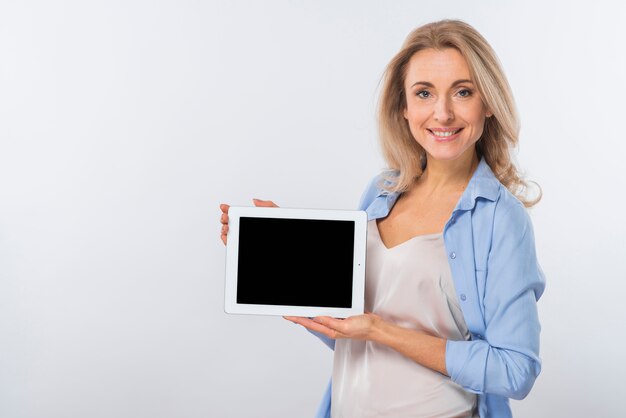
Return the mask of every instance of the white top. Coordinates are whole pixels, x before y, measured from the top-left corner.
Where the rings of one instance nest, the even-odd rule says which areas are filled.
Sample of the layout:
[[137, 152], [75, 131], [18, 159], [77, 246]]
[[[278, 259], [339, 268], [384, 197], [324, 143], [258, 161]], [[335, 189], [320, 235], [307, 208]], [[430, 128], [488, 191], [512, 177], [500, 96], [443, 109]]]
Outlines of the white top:
[[[339, 339], [335, 343], [331, 412], [332, 418], [402, 417], [475, 417], [476, 395], [465, 391], [448, 377], [424, 367], [390, 348], [370, 341]], [[392, 248], [384, 247], [375, 219], [368, 223], [365, 301], [365, 310], [376, 314], [388, 321], [403, 327], [452, 340], [469, 340], [470, 336], [458, 301], [445, 251], [442, 233], [417, 236]]]

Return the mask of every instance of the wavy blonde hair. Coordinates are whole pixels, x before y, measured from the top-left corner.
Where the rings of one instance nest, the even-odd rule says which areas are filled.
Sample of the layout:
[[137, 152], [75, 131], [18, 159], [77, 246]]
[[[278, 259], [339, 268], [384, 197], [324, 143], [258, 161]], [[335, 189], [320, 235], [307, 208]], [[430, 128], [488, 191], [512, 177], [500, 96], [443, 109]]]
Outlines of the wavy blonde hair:
[[521, 176], [511, 157], [511, 150], [518, 146], [519, 122], [516, 108], [510, 87], [495, 53], [486, 40], [470, 24], [457, 20], [442, 20], [418, 27], [409, 34], [400, 50], [389, 63], [383, 76], [383, 82], [378, 111], [379, 133], [383, 155], [390, 169], [399, 172], [387, 179], [392, 181], [385, 187], [390, 191], [406, 191], [416, 178], [422, 175], [426, 156], [425, 151], [414, 138], [403, 113], [406, 108], [405, 79], [409, 61], [414, 54], [425, 49], [439, 49], [454, 48], [460, 52], [468, 64], [471, 77], [486, 107], [493, 115], [485, 120], [483, 133], [476, 145], [478, 156], [484, 158], [500, 182], [528, 207], [537, 203], [541, 198], [541, 188], [534, 199], [527, 198], [528, 184]]

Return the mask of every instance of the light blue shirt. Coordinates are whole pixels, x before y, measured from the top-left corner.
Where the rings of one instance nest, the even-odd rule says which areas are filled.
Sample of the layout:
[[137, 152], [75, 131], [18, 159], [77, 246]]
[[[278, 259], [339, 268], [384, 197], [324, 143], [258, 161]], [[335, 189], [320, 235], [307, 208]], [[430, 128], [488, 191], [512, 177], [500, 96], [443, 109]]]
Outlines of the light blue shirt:
[[[536, 303], [544, 291], [545, 279], [536, 257], [532, 224], [525, 207], [498, 181], [485, 161], [481, 160], [444, 229], [443, 236], [454, 283], [466, 323], [471, 335], [471, 341], [446, 341], [446, 367], [451, 379], [468, 391], [478, 394], [480, 418], [504, 418], [512, 416], [508, 399], [522, 399], [529, 393], [540, 371], [539, 344], [540, 327]], [[369, 220], [387, 217], [400, 194], [386, 192], [380, 186], [380, 175], [372, 180], [361, 199], [360, 209], [367, 211]], [[315, 418], [330, 418], [331, 384], [329, 384]], [[318, 335], [329, 347], [334, 348], [334, 340]]]

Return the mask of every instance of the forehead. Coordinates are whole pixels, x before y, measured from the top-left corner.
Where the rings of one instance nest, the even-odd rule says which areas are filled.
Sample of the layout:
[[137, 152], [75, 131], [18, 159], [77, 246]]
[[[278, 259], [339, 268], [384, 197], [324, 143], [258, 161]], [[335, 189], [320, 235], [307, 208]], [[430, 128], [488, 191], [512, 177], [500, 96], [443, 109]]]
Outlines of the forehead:
[[405, 85], [409, 86], [419, 81], [426, 81], [436, 85], [439, 84], [448, 85], [457, 80], [464, 79], [471, 79], [471, 75], [469, 67], [466, 60], [458, 50], [453, 48], [439, 49], [428, 48], [413, 54], [409, 61], [406, 72], [405, 79]]

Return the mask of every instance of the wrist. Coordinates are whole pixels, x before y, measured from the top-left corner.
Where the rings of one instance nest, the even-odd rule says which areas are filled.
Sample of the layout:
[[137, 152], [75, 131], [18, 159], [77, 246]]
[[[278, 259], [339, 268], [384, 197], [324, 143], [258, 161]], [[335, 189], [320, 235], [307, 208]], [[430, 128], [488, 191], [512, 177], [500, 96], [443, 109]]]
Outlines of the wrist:
[[392, 324], [384, 320], [380, 316], [373, 315], [373, 319], [369, 337], [368, 339], [374, 342], [385, 344], [385, 342], [388, 338]]

